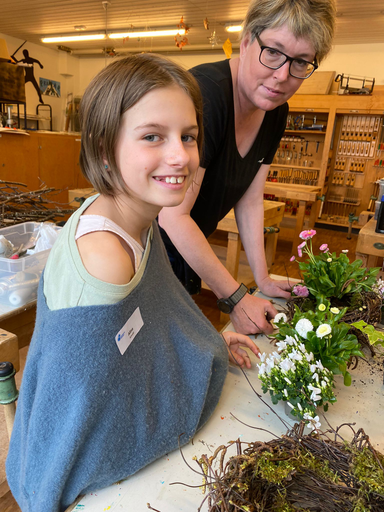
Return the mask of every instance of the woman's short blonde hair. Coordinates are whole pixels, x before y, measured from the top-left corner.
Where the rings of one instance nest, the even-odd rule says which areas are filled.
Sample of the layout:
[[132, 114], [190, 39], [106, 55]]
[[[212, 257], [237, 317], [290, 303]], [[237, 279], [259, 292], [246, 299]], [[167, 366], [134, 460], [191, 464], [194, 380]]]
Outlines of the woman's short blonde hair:
[[317, 62], [320, 63], [331, 50], [335, 27], [336, 8], [334, 0], [252, 0], [245, 18], [242, 37], [250, 35], [252, 41], [266, 29], [277, 28], [283, 25], [287, 25], [296, 38], [304, 38], [310, 40], [315, 49]]
[[[177, 85], [183, 89], [190, 97], [194, 105], [196, 113], [196, 120], [199, 132], [197, 140], [199, 152], [201, 152], [203, 137], [202, 100], [199, 87], [195, 79], [190, 73], [171, 61], [155, 54], [139, 54], [115, 61], [102, 70], [89, 84], [80, 103], [81, 138], [80, 165], [83, 174], [98, 192], [105, 195], [113, 196], [120, 192], [127, 192], [127, 187], [117, 166], [115, 155], [115, 150], [123, 114], [140, 100], [145, 94], [154, 89]], [[108, 162], [108, 169], [104, 163]]]

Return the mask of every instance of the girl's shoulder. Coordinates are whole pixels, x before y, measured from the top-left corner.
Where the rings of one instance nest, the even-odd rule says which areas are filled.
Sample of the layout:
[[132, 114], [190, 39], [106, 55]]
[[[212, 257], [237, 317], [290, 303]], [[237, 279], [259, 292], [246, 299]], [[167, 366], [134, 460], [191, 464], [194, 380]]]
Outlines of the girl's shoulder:
[[119, 285], [123, 285], [130, 282], [135, 273], [133, 251], [119, 236], [112, 232], [108, 231], [95, 231], [83, 236], [77, 240], [77, 246], [83, 264], [88, 273], [99, 280], [109, 283]]

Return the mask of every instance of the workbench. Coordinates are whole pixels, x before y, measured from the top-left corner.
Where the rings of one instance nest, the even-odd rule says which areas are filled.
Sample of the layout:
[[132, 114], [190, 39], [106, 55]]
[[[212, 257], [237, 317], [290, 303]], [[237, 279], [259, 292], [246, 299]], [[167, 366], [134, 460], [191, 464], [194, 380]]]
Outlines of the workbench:
[[[196, 435], [192, 442], [182, 448], [183, 457], [178, 450], [168, 454], [127, 479], [109, 487], [86, 495], [70, 510], [86, 512], [99, 512], [105, 510], [112, 512], [148, 512], [147, 503], [160, 512], [196, 512], [204, 498], [201, 487], [202, 477], [193, 457], [205, 454], [211, 456], [217, 447], [239, 438], [242, 442], [267, 441], [273, 439], [273, 434], [281, 435], [286, 433], [286, 428], [270, 409], [260, 401], [253, 391], [239, 368], [231, 365], [224, 386], [221, 397], [214, 413], [207, 423]], [[337, 403], [331, 406], [326, 414], [327, 419], [334, 428], [346, 422], [356, 423], [355, 430], [364, 429], [375, 449], [384, 452], [384, 437], [382, 433], [384, 418], [383, 355], [373, 360], [367, 355], [367, 362], [360, 360], [356, 369], [352, 370], [352, 385], [348, 387], [344, 386], [342, 376], [335, 377]], [[257, 376], [256, 357], [251, 353], [252, 369], [246, 371], [252, 385], [258, 393], [262, 394], [260, 382]], [[273, 406], [268, 395], [263, 395], [263, 399], [286, 421], [292, 426], [293, 422], [285, 415], [283, 402]], [[275, 348], [265, 336], [258, 336], [256, 342], [261, 351], [271, 353]], [[351, 438], [349, 428], [343, 427], [340, 432], [346, 439]], [[320, 420], [325, 431], [328, 425], [320, 413]], [[206, 502], [201, 510], [205, 512], [209, 509]], [[283, 305], [283, 299], [273, 299], [277, 303]], [[194, 473], [188, 465], [199, 472]], [[230, 323], [225, 330], [231, 330]], [[267, 430], [255, 430], [260, 427]], [[266, 299], [261, 293], [257, 295]]]
[[36, 299], [22, 306], [15, 308], [0, 306], [0, 332], [4, 330], [15, 336], [0, 338], [0, 362], [9, 361], [13, 363], [16, 371], [19, 371], [19, 355], [18, 351], [29, 344], [33, 333], [35, 323], [36, 311]]
[[378, 263], [379, 258], [384, 258], [384, 234], [377, 233], [375, 232], [376, 224], [376, 220], [372, 218], [364, 227], [362, 227], [358, 235], [356, 250], [356, 259], [361, 259], [364, 266], [369, 268], [379, 266]]
[[[233, 209], [219, 222], [216, 232], [208, 238], [209, 243], [213, 243], [218, 232], [222, 231], [228, 233], [226, 258], [225, 263], [226, 268], [233, 277], [238, 280], [239, 263], [241, 247], [241, 240], [235, 217], [235, 213]], [[284, 216], [285, 203], [276, 201], [264, 200], [264, 228], [278, 228]], [[273, 230], [265, 235], [265, 253], [268, 270], [273, 264], [276, 251], [278, 232]], [[250, 280], [253, 281], [253, 274]]]
[[265, 184], [264, 194], [277, 196], [275, 198], [284, 199], [295, 200], [299, 201], [299, 207], [296, 216], [296, 222], [293, 239], [293, 248], [295, 249], [302, 241], [299, 237], [300, 232], [303, 231], [304, 219], [307, 206], [307, 203], [312, 203], [311, 213], [309, 219], [309, 228], [313, 228], [316, 221], [316, 201], [323, 191], [320, 186], [294, 184], [274, 182], [267, 181]]

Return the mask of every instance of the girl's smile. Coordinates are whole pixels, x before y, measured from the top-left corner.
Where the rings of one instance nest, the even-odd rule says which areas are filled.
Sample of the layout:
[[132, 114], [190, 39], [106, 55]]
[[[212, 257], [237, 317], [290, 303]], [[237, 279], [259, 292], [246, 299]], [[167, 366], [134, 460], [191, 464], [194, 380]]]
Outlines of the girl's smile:
[[134, 201], [136, 205], [141, 204], [145, 206], [146, 211], [153, 206], [153, 210], [159, 210], [165, 206], [169, 207], [179, 205], [183, 200], [188, 187], [199, 164], [199, 158], [197, 142], [198, 131], [195, 108], [191, 99], [181, 87], [176, 85], [167, 87], [155, 89], [147, 93], [132, 107], [124, 113], [122, 120], [116, 148], [116, 161], [122, 176], [129, 190], [129, 195], [124, 201]]

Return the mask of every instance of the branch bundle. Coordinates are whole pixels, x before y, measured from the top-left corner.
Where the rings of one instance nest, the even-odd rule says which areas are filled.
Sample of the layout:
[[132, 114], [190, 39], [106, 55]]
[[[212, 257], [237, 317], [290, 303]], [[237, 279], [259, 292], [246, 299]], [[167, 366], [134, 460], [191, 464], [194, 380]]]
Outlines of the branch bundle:
[[[320, 434], [303, 435], [304, 424], [297, 424], [285, 435], [267, 442], [258, 442], [247, 444], [245, 450], [239, 440], [218, 448], [212, 457], [203, 456], [197, 461], [204, 476], [204, 483], [207, 493], [203, 503], [207, 500], [209, 512], [284, 512], [305, 511], [328, 512], [360, 512], [367, 511], [378, 512], [384, 510], [384, 457], [372, 447], [368, 437], [361, 429], [354, 433], [352, 441], [347, 442], [339, 435], [339, 429]], [[225, 462], [228, 447], [234, 444], [237, 448], [237, 455], [231, 457]], [[334, 438], [328, 437], [330, 432], [334, 432]]]
[[33, 222], [42, 222], [64, 217], [66, 215], [73, 213], [74, 209], [68, 209], [62, 208], [63, 205], [54, 201], [51, 197], [62, 191], [54, 188], [49, 188], [44, 185], [39, 189], [34, 191], [26, 190], [26, 185], [22, 183], [6, 181], [0, 180], [0, 227], [4, 227], [15, 224], [32, 221]]

